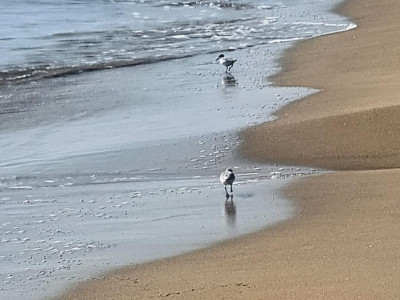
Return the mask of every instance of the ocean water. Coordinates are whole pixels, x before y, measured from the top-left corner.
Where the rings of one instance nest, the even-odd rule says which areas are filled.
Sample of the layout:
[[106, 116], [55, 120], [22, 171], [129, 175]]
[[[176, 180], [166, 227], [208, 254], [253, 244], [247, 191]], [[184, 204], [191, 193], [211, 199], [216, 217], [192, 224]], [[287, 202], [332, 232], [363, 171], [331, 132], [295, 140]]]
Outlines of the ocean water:
[[349, 23], [325, 13], [328, 6], [332, 5], [332, 1], [276, 1], [242, 0], [228, 1], [171, 1], [159, 0], [127, 1], [105, 0], [44, 0], [38, 1], [16, 0], [5, 0], [0, 2], [0, 49], [2, 53], [0, 58], [1, 78], [5, 81], [75, 73], [81, 71], [147, 63], [208, 53], [214, 53], [306, 38], [347, 29]]
[[[39, 299], [54, 296], [72, 284], [113, 268], [183, 253], [260, 229], [290, 217], [296, 210], [281, 194], [280, 190], [293, 179], [319, 171], [292, 166], [260, 165], [238, 158], [235, 154], [241, 141], [237, 130], [274, 119], [276, 109], [315, 91], [305, 88], [275, 88], [268, 81], [268, 77], [279, 70], [277, 60], [284, 50], [299, 40], [354, 28], [352, 22], [328, 12], [337, 1], [306, 0], [264, 1], [215, 1], [45, 0], [3, 0], [0, 4], [0, 188], [0, 298]], [[224, 189], [218, 180], [219, 173], [227, 167], [233, 168], [237, 176], [233, 200], [226, 201]], [[229, 74], [215, 60], [221, 52], [238, 60]]]

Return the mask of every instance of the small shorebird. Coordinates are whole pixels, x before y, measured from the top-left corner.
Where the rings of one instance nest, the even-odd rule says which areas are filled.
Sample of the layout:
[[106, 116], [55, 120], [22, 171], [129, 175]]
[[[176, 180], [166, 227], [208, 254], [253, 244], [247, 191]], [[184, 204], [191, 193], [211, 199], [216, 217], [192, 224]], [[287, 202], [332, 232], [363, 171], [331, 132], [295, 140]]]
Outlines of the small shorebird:
[[233, 169], [228, 169], [226, 170], [220, 174], [220, 181], [224, 186], [227, 199], [229, 196], [229, 194], [226, 187], [228, 185], [230, 185], [230, 190], [232, 194], [233, 192], [232, 185], [235, 179], [235, 176], [232, 170]]
[[224, 54], [220, 54], [216, 60], [217, 62], [219, 59], [219, 63], [226, 67], [226, 72], [227, 74], [229, 70], [230, 71], [233, 66], [233, 64], [237, 61], [236, 59], [228, 58], [225, 57]]

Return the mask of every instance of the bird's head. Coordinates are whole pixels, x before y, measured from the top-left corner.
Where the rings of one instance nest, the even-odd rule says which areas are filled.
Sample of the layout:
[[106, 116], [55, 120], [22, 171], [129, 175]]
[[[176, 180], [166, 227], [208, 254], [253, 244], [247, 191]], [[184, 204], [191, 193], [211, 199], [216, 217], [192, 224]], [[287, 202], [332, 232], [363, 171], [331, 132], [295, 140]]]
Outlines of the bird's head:
[[232, 172], [234, 171], [231, 169], [227, 169], [227, 171]]
[[216, 61], [224, 57], [224, 54], [220, 54], [216, 60]]

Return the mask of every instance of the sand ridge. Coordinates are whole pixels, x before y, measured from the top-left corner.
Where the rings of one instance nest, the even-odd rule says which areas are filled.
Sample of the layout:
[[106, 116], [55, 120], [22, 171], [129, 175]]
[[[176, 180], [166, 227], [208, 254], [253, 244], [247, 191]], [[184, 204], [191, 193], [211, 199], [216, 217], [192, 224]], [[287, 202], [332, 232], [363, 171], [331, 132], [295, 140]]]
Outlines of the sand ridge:
[[280, 110], [278, 121], [261, 125], [244, 132], [243, 154], [260, 161], [275, 161], [320, 166], [344, 171], [306, 178], [289, 187], [285, 193], [300, 206], [298, 215], [292, 219], [265, 230], [194, 253], [112, 272], [101, 278], [76, 286], [62, 299], [146, 299], [150, 298], [195, 299], [398, 299], [400, 295], [400, 261], [398, 231], [400, 223], [399, 180], [399, 123], [400, 67], [399, 20], [400, 2], [393, 0], [350, 0], [340, 7], [340, 12], [352, 18], [358, 25], [358, 29], [299, 43], [295, 48], [288, 51], [282, 61], [283, 71], [273, 79], [277, 84], [318, 88], [321, 92]]
[[398, 116], [400, 103], [398, 78], [400, 78], [400, 22], [396, 20], [399, 10], [395, 1], [389, 0], [384, 2], [362, 1], [351, 1], [339, 8], [339, 12], [345, 15], [350, 14], [358, 25], [357, 29], [299, 43], [296, 47], [288, 50], [282, 62], [283, 67], [281, 72], [272, 78], [277, 85], [309, 86], [322, 91], [286, 107], [278, 112], [279, 120], [275, 122], [262, 124], [245, 131], [243, 135], [244, 140], [242, 154], [260, 161], [271, 161], [312, 165], [338, 170], [349, 169], [368, 169], [395, 168], [400, 166], [400, 125]]

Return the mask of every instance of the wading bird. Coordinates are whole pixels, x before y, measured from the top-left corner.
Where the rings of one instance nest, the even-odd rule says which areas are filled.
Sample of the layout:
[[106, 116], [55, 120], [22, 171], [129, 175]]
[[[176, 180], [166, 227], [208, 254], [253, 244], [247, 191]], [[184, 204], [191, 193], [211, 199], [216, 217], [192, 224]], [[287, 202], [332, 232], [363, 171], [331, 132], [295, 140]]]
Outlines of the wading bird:
[[224, 186], [227, 199], [229, 196], [229, 194], [226, 187], [228, 185], [230, 185], [230, 190], [232, 194], [233, 192], [232, 186], [235, 179], [235, 176], [232, 170], [233, 169], [228, 169], [226, 170], [220, 174], [220, 180], [221, 182]]
[[226, 67], [226, 72], [227, 74], [229, 70], [230, 71], [233, 66], [233, 64], [237, 61], [236, 59], [228, 58], [225, 57], [224, 54], [220, 54], [216, 60], [217, 62], [219, 59], [219, 63], [224, 66]]

